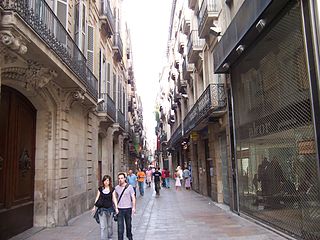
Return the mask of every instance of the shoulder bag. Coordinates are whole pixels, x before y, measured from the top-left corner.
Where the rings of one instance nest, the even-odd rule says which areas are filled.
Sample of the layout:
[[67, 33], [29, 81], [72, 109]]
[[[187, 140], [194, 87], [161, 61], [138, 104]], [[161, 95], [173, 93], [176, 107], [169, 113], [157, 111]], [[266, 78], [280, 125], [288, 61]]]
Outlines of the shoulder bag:
[[[120, 201], [124, 192], [128, 186], [128, 183], [123, 190], [118, 200], [118, 205]], [[113, 217], [114, 221], [118, 221], [118, 214], [114, 214]]]

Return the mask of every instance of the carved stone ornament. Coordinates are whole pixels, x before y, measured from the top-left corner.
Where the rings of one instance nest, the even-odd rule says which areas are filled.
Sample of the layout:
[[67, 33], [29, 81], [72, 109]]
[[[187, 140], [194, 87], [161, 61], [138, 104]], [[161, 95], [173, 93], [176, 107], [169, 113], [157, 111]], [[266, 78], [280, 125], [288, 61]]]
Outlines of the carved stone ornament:
[[57, 77], [57, 73], [53, 70], [42, 66], [38, 63], [33, 61], [28, 61], [28, 66], [26, 67], [9, 67], [3, 68], [1, 72], [2, 76], [3, 79], [14, 80], [18, 81], [28, 90], [42, 88], [46, 85], [53, 79]]
[[21, 37], [17, 37], [13, 35], [11, 31], [7, 30], [1, 30], [0, 33], [0, 43], [19, 53], [20, 54], [25, 54], [27, 51], [27, 47], [25, 43], [23, 42]]
[[67, 112], [71, 109], [72, 105], [77, 102], [83, 103], [85, 99], [84, 94], [85, 96], [85, 92], [80, 89], [74, 89], [65, 92], [65, 97], [63, 101], [63, 105], [62, 108]]

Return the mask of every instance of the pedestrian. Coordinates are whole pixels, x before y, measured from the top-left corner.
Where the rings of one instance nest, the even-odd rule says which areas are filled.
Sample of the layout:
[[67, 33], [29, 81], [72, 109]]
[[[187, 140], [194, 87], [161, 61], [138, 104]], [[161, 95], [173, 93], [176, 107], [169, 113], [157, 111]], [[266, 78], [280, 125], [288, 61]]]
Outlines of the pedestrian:
[[156, 195], [158, 196], [160, 195], [161, 183], [161, 175], [160, 168], [157, 168], [153, 174], [155, 186]]
[[146, 172], [146, 176], [147, 180], [146, 180], [148, 187], [151, 187], [152, 175], [153, 174], [151, 168], [149, 168]]
[[131, 169], [128, 172], [127, 180], [129, 185], [131, 185], [133, 187], [135, 195], [136, 195], [137, 180], [137, 176], [135, 175]]
[[181, 190], [181, 182], [180, 171], [179, 173], [178, 168], [175, 172], [174, 176], [175, 178], [175, 184], [176, 190]]
[[166, 187], [169, 188], [170, 188], [170, 172], [166, 167], [165, 171], [165, 175]]
[[146, 175], [144, 172], [145, 171], [140, 170], [142, 169], [140, 167], [137, 174], [138, 182], [140, 196], [143, 196], [144, 194], [144, 183]]
[[185, 187], [188, 191], [191, 187], [190, 180], [190, 172], [188, 168], [185, 168], [183, 172], [183, 177], [185, 185]]
[[178, 165], [177, 169], [176, 169], [179, 175], [180, 180], [180, 184], [182, 187], [183, 181], [183, 172], [181, 167], [179, 166]]
[[126, 183], [125, 178], [126, 180], [125, 173], [119, 173], [118, 176], [118, 184], [115, 188], [113, 194], [116, 201], [114, 201], [115, 205], [115, 211], [118, 217], [117, 224], [118, 222], [118, 240], [123, 240], [124, 238], [124, 222], [126, 226], [126, 235], [129, 240], [133, 240], [132, 229], [132, 214], [135, 214], [136, 210], [136, 199], [134, 190], [132, 186], [132, 185]]
[[164, 167], [161, 172], [162, 187], [166, 187], [166, 181], [165, 180], [166, 176], [165, 171], [166, 171]]
[[110, 176], [108, 175], [104, 175], [102, 179], [102, 185], [98, 189], [94, 207], [92, 209], [92, 213], [96, 212], [95, 213], [95, 217], [97, 221], [100, 225], [100, 239], [103, 240], [112, 239], [113, 233], [113, 219], [112, 219], [114, 211], [114, 202], [117, 200], [113, 197], [113, 193], [114, 189], [112, 186], [112, 180]]

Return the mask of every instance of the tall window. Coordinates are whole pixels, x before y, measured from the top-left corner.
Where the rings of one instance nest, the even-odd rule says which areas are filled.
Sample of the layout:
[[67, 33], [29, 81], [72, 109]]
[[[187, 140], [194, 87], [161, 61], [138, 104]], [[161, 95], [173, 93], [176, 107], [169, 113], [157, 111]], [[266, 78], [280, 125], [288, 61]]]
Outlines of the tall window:
[[[62, 24], [65, 29], [66, 29], [67, 21], [67, 9], [68, 3], [67, 5], [67, 0], [58, 0], [57, 3], [57, 13], [56, 13], [59, 20]], [[66, 31], [63, 29], [58, 28], [56, 29], [57, 33], [57, 37], [60, 42], [64, 44], [66, 44]]]
[[85, 2], [81, 1], [80, 1], [76, 3], [75, 10], [75, 41], [77, 45], [82, 52], [85, 52], [86, 46], [86, 41], [85, 43], [86, 35], [86, 7]]
[[113, 100], [116, 101], [117, 91], [116, 90], [117, 86], [116, 82], [117, 84], [117, 76], [114, 72], [113, 75], [113, 87], [112, 85], [113, 91]]
[[93, 26], [88, 25], [88, 31], [87, 48], [87, 64], [91, 71], [93, 71], [94, 61], [94, 30]]
[[122, 97], [123, 101], [122, 108], [122, 112], [125, 113], [125, 111], [126, 107], [125, 109], [126, 99], [125, 89], [123, 86], [122, 90], [122, 94], [123, 92]]
[[101, 93], [106, 93], [107, 88], [106, 90], [107, 85], [106, 80], [107, 79], [106, 72], [106, 59], [104, 55], [100, 50], [100, 73], [101, 89]]
[[110, 97], [111, 95], [111, 65], [109, 62], [107, 65], [107, 92]]

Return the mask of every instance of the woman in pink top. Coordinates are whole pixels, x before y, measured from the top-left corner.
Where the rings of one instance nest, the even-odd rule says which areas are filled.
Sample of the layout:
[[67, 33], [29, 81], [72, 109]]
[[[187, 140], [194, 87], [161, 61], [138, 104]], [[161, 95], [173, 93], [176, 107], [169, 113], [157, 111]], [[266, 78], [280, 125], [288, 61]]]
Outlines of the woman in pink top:
[[152, 175], [152, 170], [149, 168], [146, 172], [146, 176], [147, 178], [146, 179], [148, 187], [151, 187]]

